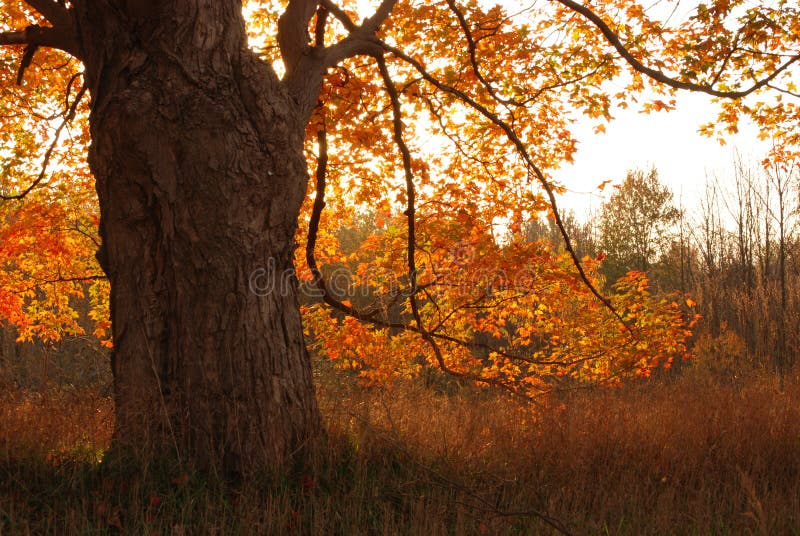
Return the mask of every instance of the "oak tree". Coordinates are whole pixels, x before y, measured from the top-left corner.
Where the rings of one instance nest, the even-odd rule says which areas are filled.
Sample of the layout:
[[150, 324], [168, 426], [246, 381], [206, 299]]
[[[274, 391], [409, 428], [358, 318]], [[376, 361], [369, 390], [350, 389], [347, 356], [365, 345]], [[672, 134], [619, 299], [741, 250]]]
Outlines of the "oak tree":
[[[719, 129], [734, 130], [740, 116], [748, 115], [777, 140], [773, 158], [789, 159], [797, 156], [798, 8], [788, 0], [757, 4], [728, 0], [704, 2], [681, 16], [631, 0], [592, 2], [560, 0], [502, 7], [472, 0], [354, 2], [326, 0], [244, 2], [231, 0], [1, 0], [0, 22], [3, 154], [3, 218], [18, 226], [29, 248], [62, 246], [53, 233], [35, 233], [25, 222], [41, 207], [55, 207], [48, 229], [77, 228], [76, 248], [92, 249], [92, 204], [85, 201], [86, 182], [93, 180], [99, 205], [99, 264], [108, 279], [118, 442], [178, 450], [195, 464], [248, 475], [260, 469], [279, 467], [321, 430], [298, 304], [295, 255], [306, 264], [300, 273], [336, 313], [335, 324], [309, 320], [317, 331], [346, 323], [353, 346], [377, 343], [359, 355], [387, 355], [393, 349], [428, 355], [435, 366], [467, 379], [514, 388], [519, 382], [537, 388], [549, 375], [572, 371], [591, 378], [614, 378], [631, 366], [647, 370], [656, 345], [681, 353], [684, 329], [673, 303], [653, 300], [639, 275], [621, 282], [617, 298], [603, 296], [596, 287], [596, 259], [580, 261], [561, 223], [552, 172], [575, 153], [577, 143], [569, 128], [581, 116], [601, 127], [618, 108], [639, 103], [646, 112], [669, 109], [676, 90], [703, 91], [722, 102]], [[335, 239], [331, 219], [344, 221], [366, 205], [386, 217], [382, 232], [366, 242], [381, 247], [375, 270], [358, 273], [381, 291], [375, 307], [357, 308], [332, 292], [321, 265]], [[81, 290], [80, 277], [93, 277], [92, 268], [66, 265], [30, 295], [16, 281], [0, 312], [26, 323], [28, 308], [44, 295]], [[500, 252], [497, 226], [516, 227], [548, 209], [566, 241], [562, 255], [520, 240]], [[572, 303], [573, 319], [604, 310], [602, 322], [569, 331], [558, 327], [565, 309], [545, 301], [583, 288], [586, 301]], [[452, 276], [494, 260], [491, 284], [453, 285]], [[38, 266], [1, 248], [22, 278]], [[533, 277], [500, 277], [525, 265], [534, 258]], [[476, 332], [500, 336], [482, 354]], [[327, 352], [348, 348], [335, 327]], [[652, 341], [645, 333], [655, 326], [667, 326]], [[505, 337], [502, 328], [529, 323]], [[381, 329], [393, 345], [376, 342]], [[297, 232], [301, 219], [309, 232]]]

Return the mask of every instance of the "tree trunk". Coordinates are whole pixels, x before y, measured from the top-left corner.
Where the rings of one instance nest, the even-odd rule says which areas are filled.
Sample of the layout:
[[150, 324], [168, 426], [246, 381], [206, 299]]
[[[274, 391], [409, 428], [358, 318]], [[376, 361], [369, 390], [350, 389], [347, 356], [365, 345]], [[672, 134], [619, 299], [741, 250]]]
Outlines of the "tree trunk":
[[116, 403], [116, 443], [176, 451], [186, 463], [241, 475], [280, 467], [321, 429], [312, 383], [310, 361], [304, 342], [293, 271], [294, 234], [308, 179], [303, 149], [304, 120], [272, 71], [248, 50], [239, 0], [133, 1], [122, 2], [88, 1], [77, 5], [87, 76], [92, 95], [90, 164], [96, 179], [100, 205], [102, 248], [97, 255], [111, 282], [111, 312], [115, 350], [112, 357]]

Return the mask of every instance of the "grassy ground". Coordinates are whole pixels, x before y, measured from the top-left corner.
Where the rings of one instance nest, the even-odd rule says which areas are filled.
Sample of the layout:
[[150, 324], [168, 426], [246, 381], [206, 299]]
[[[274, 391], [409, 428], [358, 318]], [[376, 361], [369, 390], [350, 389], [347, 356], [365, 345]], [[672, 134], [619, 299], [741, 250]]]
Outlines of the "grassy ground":
[[800, 534], [800, 381], [791, 380], [781, 389], [773, 377], [763, 374], [724, 383], [691, 373], [683, 378], [652, 381], [611, 390], [581, 390], [549, 401], [547, 408], [532, 410], [507, 399], [472, 391], [440, 396], [419, 385], [403, 384], [390, 389], [361, 389], [337, 378], [321, 378], [319, 398], [328, 424], [329, 440], [316, 457], [279, 478], [266, 478], [235, 490], [205, 479], [173, 462], [149, 460], [140, 465], [116, 460], [99, 462], [110, 437], [114, 411], [108, 399], [85, 392], [7, 392], [0, 397], [0, 534], [477, 534], [546, 534], [564, 532], [579, 534]]

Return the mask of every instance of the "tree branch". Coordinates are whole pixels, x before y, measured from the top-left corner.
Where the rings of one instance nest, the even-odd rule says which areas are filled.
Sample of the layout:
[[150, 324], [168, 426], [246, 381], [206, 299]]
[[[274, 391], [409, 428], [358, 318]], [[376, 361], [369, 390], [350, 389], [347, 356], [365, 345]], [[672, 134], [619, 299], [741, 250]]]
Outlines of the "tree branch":
[[[390, 322], [377, 317], [377, 311], [366, 312], [344, 303], [334, 297], [328, 288], [323, 275], [319, 269], [315, 256], [315, 249], [321, 214], [325, 207], [325, 193], [328, 158], [327, 132], [324, 123], [317, 135], [319, 152], [316, 170], [316, 195], [310, 219], [306, 247], [306, 261], [314, 278], [312, 283], [322, 294], [323, 301], [332, 308], [358, 320], [372, 324], [379, 327], [403, 331], [407, 331], [419, 334], [432, 349], [438, 365], [444, 372], [453, 376], [502, 388], [513, 394], [529, 400], [534, 400], [531, 396], [500, 380], [466, 372], [458, 372], [447, 366], [442, 352], [437, 340], [453, 343], [472, 348], [484, 347], [483, 345], [463, 340], [444, 334], [425, 330], [419, 322], [415, 325], [398, 322]], [[491, 348], [500, 354], [510, 358], [530, 362], [532, 360], [506, 354], [502, 350]], [[420, 285], [417, 290], [424, 287]]]
[[319, 2], [315, 0], [290, 0], [286, 9], [279, 19], [278, 24], [278, 41], [281, 53], [286, 69], [287, 77], [291, 77], [303, 56], [309, 53], [311, 49], [308, 25], [315, 12]]
[[613, 305], [596, 287], [588, 277], [576, 252], [560, 215], [554, 190], [542, 172], [536, 164], [522, 141], [517, 135], [509, 124], [502, 120], [498, 116], [463, 92], [442, 82], [429, 73], [421, 63], [401, 50], [384, 42], [380, 42], [382, 47], [410, 65], [428, 82], [440, 90], [456, 97], [479, 113], [502, 130], [522, 158], [528, 170], [535, 176], [547, 195], [555, 222], [563, 239], [565, 247], [583, 283], [599, 301], [624, 325], [631, 329], [631, 325], [625, 321]]
[[[417, 278], [418, 274], [415, 257], [416, 246], [415, 197], [415, 189], [413, 178], [411, 155], [403, 136], [402, 112], [398, 92], [392, 80], [383, 55], [379, 55], [376, 59], [385, 88], [390, 98], [392, 112], [393, 134], [394, 140], [401, 153], [404, 173], [406, 183], [407, 205], [406, 211], [408, 236], [407, 241], [407, 271], [411, 286], [408, 298], [413, 318], [416, 325], [416, 330], [433, 351], [438, 367], [449, 375], [491, 383], [488, 378], [478, 375], [457, 372], [448, 366], [444, 359], [444, 355], [435, 337], [434, 331], [429, 331], [423, 325], [417, 298], [418, 286]], [[507, 388], [510, 392], [515, 392], [513, 388], [505, 385], [505, 382], [496, 382], [495, 384]]]
[[0, 200], [17, 200], [25, 198], [28, 194], [42, 182], [46, 175], [47, 170], [52, 154], [60, 139], [61, 132], [70, 121], [74, 118], [78, 105], [82, 99], [87, 90], [85, 83], [77, 93], [74, 100], [69, 106], [65, 113], [64, 118], [55, 131], [53, 140], [46, 151], [42, 161], [40, 173], [34, 181], [24, 190], [18, 194], [6, 195], [0, 194]]
[[621, 57], [637, 71], [648, 76], [656, 81], [673, 88], [705, 93], [709, 95], [722, 98], [737, 99], [744, 97], [766, 86], [780, 74], [793, 64], [800, 61], [800, 54], [794, 55], [774, 71], [764, 78], [756, 82], [747, 89], [735, 91], [724, 91], [715, 89], [711, 86], [677, 80], [662, 72], [647, 66], [634, 57], [622, 42], [618, 35], [595, 13], [589, 8], [572, 0], [555, 0], [563, 5], [581, 15], [594, 24], [601, 32], [606, 39], [617, 51]]
[[0, 45], [27, 45], [33, 47], [37, 47], [41, 46], [55, 48], [64, 51], [77, 58], [80, 58], [79, 47], [71, 26], [66, 27], [58, 26], [60, 27], [41, 26], [33, 24], [27, 27], [23, 30], [9, 31], [0, 33]]
[[77, 276], [63, 277], [59, 275], [58, 277], [50, 279], [32, 279], [35, 283], [33, 285], [12, 291], [14, 294], [23, 295], [29, 292], [40, 290], [42, 286], [61, 283], [87, 283], [93, 281], [109, 280], [107, 276], [103, 274], [90, 274], [83, 276]]
[[352, 20], [338, 5], [334, 4], [332, 0], [321, 0], [320, 2], [336, 19], [340, 21], [351, 34], [360, 31], [369, 34], [376, 32], [390, 14], [396, 3], [396, 0], [383, 0], [372, 16], [366, 18], [363, 22], [361, 26], [356, 25]]
[[364, 20], [361, 26], [362, 31], [369, 34], [374, 34], [388, 17], [396, 4], [396, 0], [383, 0], [373, 15]]
[[360, 30], [356, 30], [347, 37], [334, 45], [325, 49], [324, 64], [326, 68], [336, 66], [344, 59], [360, 55], [371, 56], [379, 56], [383, 51], [373, 36], [366, 34]]
[[767, 87], [775, 91], [783, 93], [789, 95], [793, 97], [800, 98], [800, 93], [788, 90], [788, 89], [775, 86], [771, 84], [767, 84], [766, 88]]
[[325, 44], [325, 33], [329, 11], [322, 2], [318, 8], [316, 14], [315, 36], [314, 45], [315, 48], [324, 48]]
[[392, 112], [393, 134], [394, 140], [401, 153], [405, 180], [406, 184], [407, 206], [405, 213], [407, 220], [408, 235], [407, 240], [407, 259], [408, 275], [411, 287], [408, 297], [415, 323], [426, 338], [430, 337], [423, 326], [416, 297], [417, 289], [417, 278], [418, 274], [415, 260], [416, 240], [416, 232], [415, 211], [416, 195], [411, 164], [411, 155], [403, 137], [402, 115], [399, 95], [385, 63], [385, 60], [382, 55], [376, 58], [380, 73], [386, 90], [390, 98]]
[[384, 52], [376, 41], [375, 34], [394, 8], [397, 0], [383, 0], [373, 15], [365, 19], [361, 26], [356, 26], [349, 17], [329, 0], [323, 0], [323, 3], [334, 16], [343, 23], [350, 33], [347, 37], [335, 45], [326, 49], [325, 60], [326, 68], [336, 65], [341, 61], [346, 58], [358, 55], [366, 55], [377, 57]]
[[[278, 40], [286, 71], [284, 82], [290, 93], [303, 110], [303, 115], [309, 115], [316, 104], [319, 91], [326, 69], [336, 65], [346, 58], [358, 55], [378, 56], [383, 50], [376, 44], [375, 33], [391, 12], [397, 0], [383, 0], [372, 16], [365, 19], [360, 26], [355, 25], [343, 11], [330, 0], [291, 0], [279, 20]], [[349, 35], [331, 47], [322, 47], [320, 32], [324, 30], [318, 23], [315, 33], [316, 41], [312, 47], [308, 26], [315, 12], [322, 18], [328, 12], [342, 22], [349, 31]], [[325, 10], [317, 10], [320, 5]]]
[[27, 4], [39, 13], [49, 22], [55, 27], [59, 26], [63, 27], [72, 26], [71, 17], [68, 10], [63, 3], [57, 2], [53, 0], [25, 0], [26, 5]]
[[352, 32], [356, 30], [357, 26], [344, 11], [330, 0], [321, 0], [321, 4], [325, 6], [328, 11], [338, 20], [341, 22], [348, 31]]
[[477, 57], [477, 44], [473, 36], [463, 12], [459, 9], [454, 0], [446, 0], [449, 7], [457, 19], [467, 42], [471, 66], [476, 77], [481, 83], [493, 99], [505, 105], [524, 106], [525, 102], [517, 101], [513, 99], [505, 99], [498, 95], [495, 89], [492, 85], [482, 74]]

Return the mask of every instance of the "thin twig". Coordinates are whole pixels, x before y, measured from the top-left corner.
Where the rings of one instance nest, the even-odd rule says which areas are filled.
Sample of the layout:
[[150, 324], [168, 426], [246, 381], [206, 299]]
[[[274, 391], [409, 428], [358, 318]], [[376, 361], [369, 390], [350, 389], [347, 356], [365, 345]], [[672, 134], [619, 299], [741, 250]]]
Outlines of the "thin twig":
[[54, 133], [54, 138], [44, 155], [39, 175], [25, 190], [17, 194], [11, 195], [6, 195], [0, 194], [0, 199], [5, 200], [19, 200], [24, 198], [44, 180], [51, 157], [54, 150], [60, 140], [60, 134], [67, 124], [73, 119], [79, 104], [87, 89], [85, 82], [76, 95], [74, 100], [67, 110], [63, 120]]

